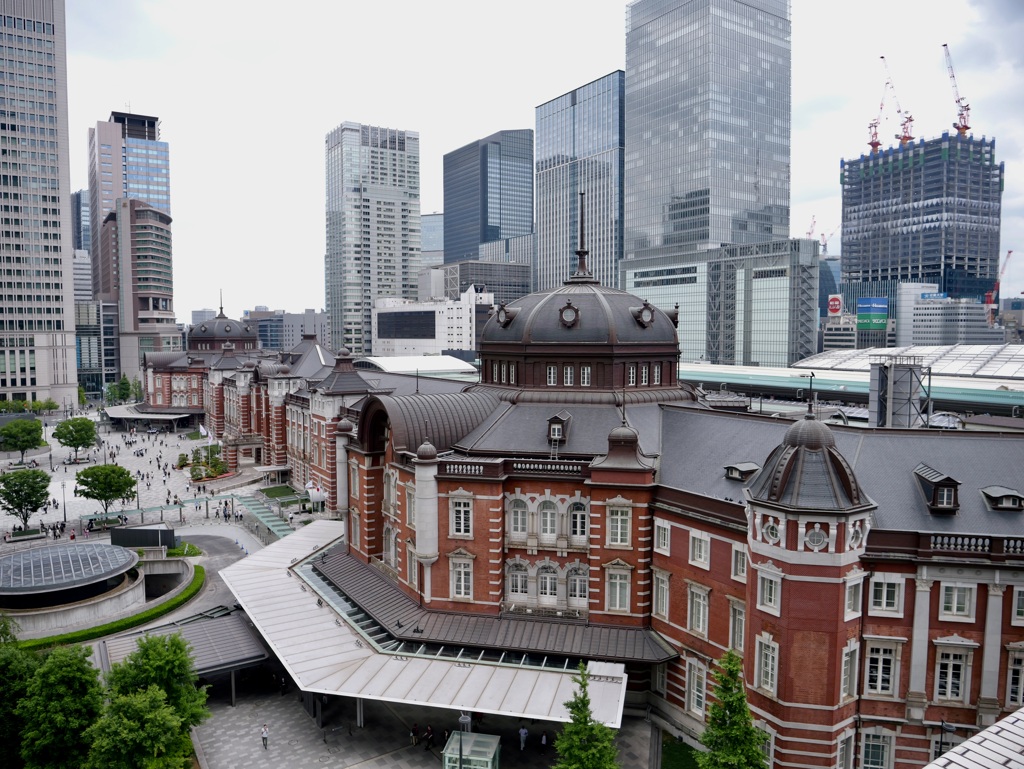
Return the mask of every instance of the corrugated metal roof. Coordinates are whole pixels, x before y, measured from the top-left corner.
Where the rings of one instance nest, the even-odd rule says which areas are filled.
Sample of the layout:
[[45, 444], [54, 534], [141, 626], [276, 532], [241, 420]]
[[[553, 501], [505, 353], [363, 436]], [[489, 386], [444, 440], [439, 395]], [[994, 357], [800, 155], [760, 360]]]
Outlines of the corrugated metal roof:
[[1017, 711], [954, 747], [949, 748], [944, 754], [927, 765], [924, 769], [1024, 769], [1024, 709]]
[[[221, 577], [252, 620], [253, 624], [303, 691], [359, 697], [493, 714], [567, 722], [571, 718], [563, 704], [574, 694], [573, 671], [557, 671], [532, 667], [511, 667], [491, 663], [383, 653], [366, 640], [299, 576], [292, 567], [339, 541], [345, 529], [339, 521], [316, 521], [221, 571]], [[621, 722], [627, 680], [622, 664], [592, 662], [587, 665], [592, 675], [590, 686], [593, 714], [597, 720], [617, 728]]]

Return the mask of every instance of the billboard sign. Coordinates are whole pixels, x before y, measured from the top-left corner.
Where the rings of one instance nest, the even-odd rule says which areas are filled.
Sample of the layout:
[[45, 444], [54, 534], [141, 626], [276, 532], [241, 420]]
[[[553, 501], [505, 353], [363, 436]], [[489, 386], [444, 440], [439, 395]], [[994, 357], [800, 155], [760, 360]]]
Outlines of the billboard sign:
[[948, 293], [944, 292], [929, 292], [927, 293], [921, 293], [921, 300], [942, 299], [948, 299]]
[[843, 307], [842, 295], [828, 295], [828, 303], [827, 307], [829, 316], [837, 316], [841, 315]]
[[884, 297], [877, 298], [857, 298], [857, 330], [883, 330], [887, 327], [888, 311], [888, 299]]

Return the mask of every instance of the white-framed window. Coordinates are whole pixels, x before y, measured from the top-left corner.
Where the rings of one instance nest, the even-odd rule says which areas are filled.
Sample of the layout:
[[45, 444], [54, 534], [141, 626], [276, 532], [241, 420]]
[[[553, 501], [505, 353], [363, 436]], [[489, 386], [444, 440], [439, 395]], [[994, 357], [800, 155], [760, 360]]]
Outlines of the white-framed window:
[[696, 635], [707, 636], [708, 626], [709, 588], [691, 583], [688, 590], [688, 630]]
[[642, 386], [647, 386], [649, 383], [649, 367], [646, 363], [640, 367], [640, 382]]
[[630, 577], [629, 573], [625, 571], [609, 571], [607, 575], [607, 611], [630, 611], [629, 599]]
[[407, 525], [411, 528], [415, 528], [416, 522], [415, 489], [414, 485], [406, 485], [405, 496], [406, 519]]
[[706, 668], [700, 663], [696, 661], [687, 661], [687, 673], [686, 706], [688, 710], [699, 715], [703, 715], [706, 703]]
[[586, 608], [588, 604], [589, 590], [589, 577], [585, 567], [575, 567], [568, 572], [567, 583], [567, 591], [568, 605], [577, 608]]
[[975, 605], [976, 585], [960, 583], [942, 583], [941, 588], [942, 589], [940, 610], [940, 619], [950, 621], [974, 622], [975, 613]]
[[505, 384], [507, 377], [507, 373], [508, 367], [507, 362], [502, 361], [501, 366], [501, 382]]
[[580, 382], [581, 386], [587, 387], [591, 386], [591, 365], [582, 365], [580, 371]]
[[631, 509], [623, 507], [613, 507], [608, 509], [608, 528], [607, 541], [609, 546], [629, 546], [631, 541]]
[[670, 555], [670, 525], [666, 521], [659, 519], [655, 519], [654, 526], [654, 550], [659, 553], [666, 555]]
[[524, 538], [527, 536], [528, 516], [528, 507], [526, 501], [519, 499], [515, 499], [510, 503], [509, 520], [509, 529], [510, 537], [514, 539]]
[[630, 364], [627, 368], [627, 384], [630, 386], [636, 386], [637, 380], [637, 368], [635, 364]]
[[756, 641], [755, 675], [754, 682], [756, 687], [775, 694], [777, 681], [778, 659], [778, 645], [774, 643], [771, 636], [767, 634], [761, 634]]
[[1018, 626], [1024, 625], [1024, 587], [1018, 586], [1013, 589], [1011, 620], [1011, 625]]
[[891, 736], [879, 734], [864, 734], [862, 738], [862, 760], [861, 765], [862, 769], [891, 769], [892, 747]]
[[580, 502], [575, 502], [569, 505], [570, 539], [571, 543], [579, 545], [587, 543], [588, 537], [588, 523], [589, 515], [586, 504]]
[[661, 364], [654, 364], [652, 368], [653, 382], [654, 385], [661, 385]]
[[516, 384], [516, 363], [513, 362], [509, 364], [509, 384]]
[[547, 365], [547, 386], [553, 386], [557, 385], [557, 366], [553, 365]]
[[465, 498], [454, 498], [450, 500], [450, 526], [451, 536], [458, 537], [472, 537], [472, 500]]
[[451, 573], [452, 585], [451, 589], [453, 598], [460, 599], [472, 599], [472, 565], [470, 561], [466, 560], [453, 560], [451, 563]]
[[735, 544], [732, 546], [731, 565], [731, 578], [740, 582], [746, 582], [747, 565], [746, 548], [742, 545]]
[[407, 547], [406, 557], [407, 567], [407, 579], [408, 583], [414, 590], [418, 590], [418, 567], [419, 563], [414, 549], [411, 545]]
[[840, 737], [837, 745], [837, 749], [836, 753], [837, 757], [836, 769], [853, 769], [854, 740], [854, 736], [851, 734]]
[[360, 515], [357, 509], [352, 509], [350, 516], [350, 528], [349, 535], [350, 543], [353, 548], [358, 550], [360, 546], [360, 532], [361, 528], [360, 523]]
[[554, 568], [547, 566], [539, 569], [537, 575], [538, 595], [538, 599], [541, 604], [550, 605], [557, 603], [557, 592], [558, 578], [557, 573]]
[[902, 616], [903, 610], [903, 596], [904, 576], [897, 574], [875, 574], [870, 581], [870, 601], [869, 614], [874, 615]]
[[529, 594], [528, 582], [529, 582], [527, 568], [521, 565], [510, 567], [508, 574], [508, 600], [513, 601], [526, 601]]
[[970, 673], [973, 654], [971, 649], [938, 646], [936, 657], [935, 682], [934, 699], [938, 700], [964, 702], [968, 701], [971, 678]]
[[384, 482], [384, 488], [383, 509], [386, 514], [394, 514], [397, 497], [397, 473], [393, 471], [389, 471], [385, 473]]
[[867, 642], [866, 653], [864, 694], [869, 696], [890, 697], [898, 695], [901, 644], [889, 641], [871, 640]]
[[955, 504], [955, 488], [948, 486], [941, 486], [935, 489], [935, 498], [937, 507], [953, 507]]
[[667, 666], [664, 662], [654, 666], [652, 673], [652, 690], [656, 692], [665, 695], [667, 688]]
[[857, 693], [857, 683], [859, 664], [859, 646], [854, 643], [849, 645], [843, 651], [840, 688], [840, 698], [843, 699], [855, 697]]
[[539, 525], [539, 535], [541, 540], [545, 542], [552, 542], [556, 539], [557, 527], [557, 505], [548, 499], [540, 503], [538, 507]]
[[498, 375], [499, 365], [496, 361], [492, 363], [492, 381], [497, 383], [498, 379]]
[[845, 619], [849, 620], [860, 616], [862, 612], [862, 597], [863, 577], [861, 576], [851, 580], [846, 583], [845, 594]]
[[659, 570], [654, 572], [654, 599], [653, 614], [667, 620], [669, 611], [669, 574]]
[[358, 466], [353, 464], [349, 468], [349, 495], [353, 498], [358, 498], [359, 494], [359, 470]]
[[573, 386], [574, 382], [574, 372], [575, 370], [573, 366], [567, 365], [563, 367], [563, 384], [568, 387]]
[[1016, 709], [1024, 706], [1024, 650], [1013, 650], [1009, 653], [1006, 694], [1006, 707]]
[[758, 572], [758, 607], [759, 609], [778, 616], [780, 614], [781, 600], [781, 576], [775, 574], [763, 572]]
[[689, 541], [689, 563], [703, 569], [709, 569], [710, 565], [710, 538], [708, 533], [691, 530]]
[[745, 604], [738, 601], [730, 601], [730, 624], [729, 647], [737, 651], [742, 652], [744, 644], [745, 626]]

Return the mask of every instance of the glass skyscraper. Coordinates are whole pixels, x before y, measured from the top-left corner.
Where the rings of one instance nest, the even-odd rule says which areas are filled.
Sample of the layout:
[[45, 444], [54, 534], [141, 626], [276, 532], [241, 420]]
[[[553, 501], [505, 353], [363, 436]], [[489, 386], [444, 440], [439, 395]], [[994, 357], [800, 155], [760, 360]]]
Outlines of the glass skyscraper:
[[627, 7], [626, 64], [625, 250], [627, 259], [714, 248], [727, 244], [755, 244], [789, 237], [791, 99], [791, 49], [789, 0], [638, 0]]
[[73, 248], [69, 166], [65, 11], [63, 0], [0, 0], [0, 30], [6, 53], [0, 60], [0, 143], [5, 161], [0, 183], [6, 222], [0, 246], [5, 292], [0, 303], [0, 400], [40, 400], [51, 398], [63, 406], [77, 403], [77, 386], [72, 252]]
[[416, 298], [416, 276], [411, 270], [417, 264], [421, 248], [419, 138], [416, 132], [345, 122], [327, 134], [325, 142], [326, 188], [326, 250], [325, 259], [326, 305], [331, 331], [331, 349], [337, 351], [344, 347], [357, 355], [372, 355], [372, 309], [375, 298], [389, 296]]
[[529, 129], [503, 130], [446, 154], [443, 159], [444, 207], [444, 258], [446, 263], [478, 258], [480, 245], [491, 242], [529, 234], [533, 232], [533, 131]]
[[537, 248], [535, 290], [544, 290], [560, 286], [576, 268], [580, 215], [580, 192], [584, 193], [584, 244], [589, 253], [586, 266], [604, 286], [618, 286], [618, 268], [623, 252], [623, 165], [624, 159], [625, 73], [619, 70], [539, 106], [536, 110], [536, 204]]

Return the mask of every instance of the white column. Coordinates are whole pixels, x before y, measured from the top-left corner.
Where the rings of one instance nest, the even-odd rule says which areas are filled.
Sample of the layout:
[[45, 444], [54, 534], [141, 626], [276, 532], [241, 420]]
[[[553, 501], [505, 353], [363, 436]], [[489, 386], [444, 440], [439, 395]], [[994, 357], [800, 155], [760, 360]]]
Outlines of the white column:
[[985, 631], [982, 652], [982, 678], [978, 706], [978, 715], [979, 725], [984, 727], [992, 725], [998, 717], [1001, 710], [998, 698], [999, 672], [1001, 653], [1002, 606], [1005, 586], [1000, 584], [988, 584], [988, 601], [986, 610]]
[[916, 589], [910, 661], [910, 678], [907, 696], [907, 720], [923, 721], [928, 701], [926, 689], [930, 615], [930, 596], [933, 580], [919, 578], [915, 580]]

